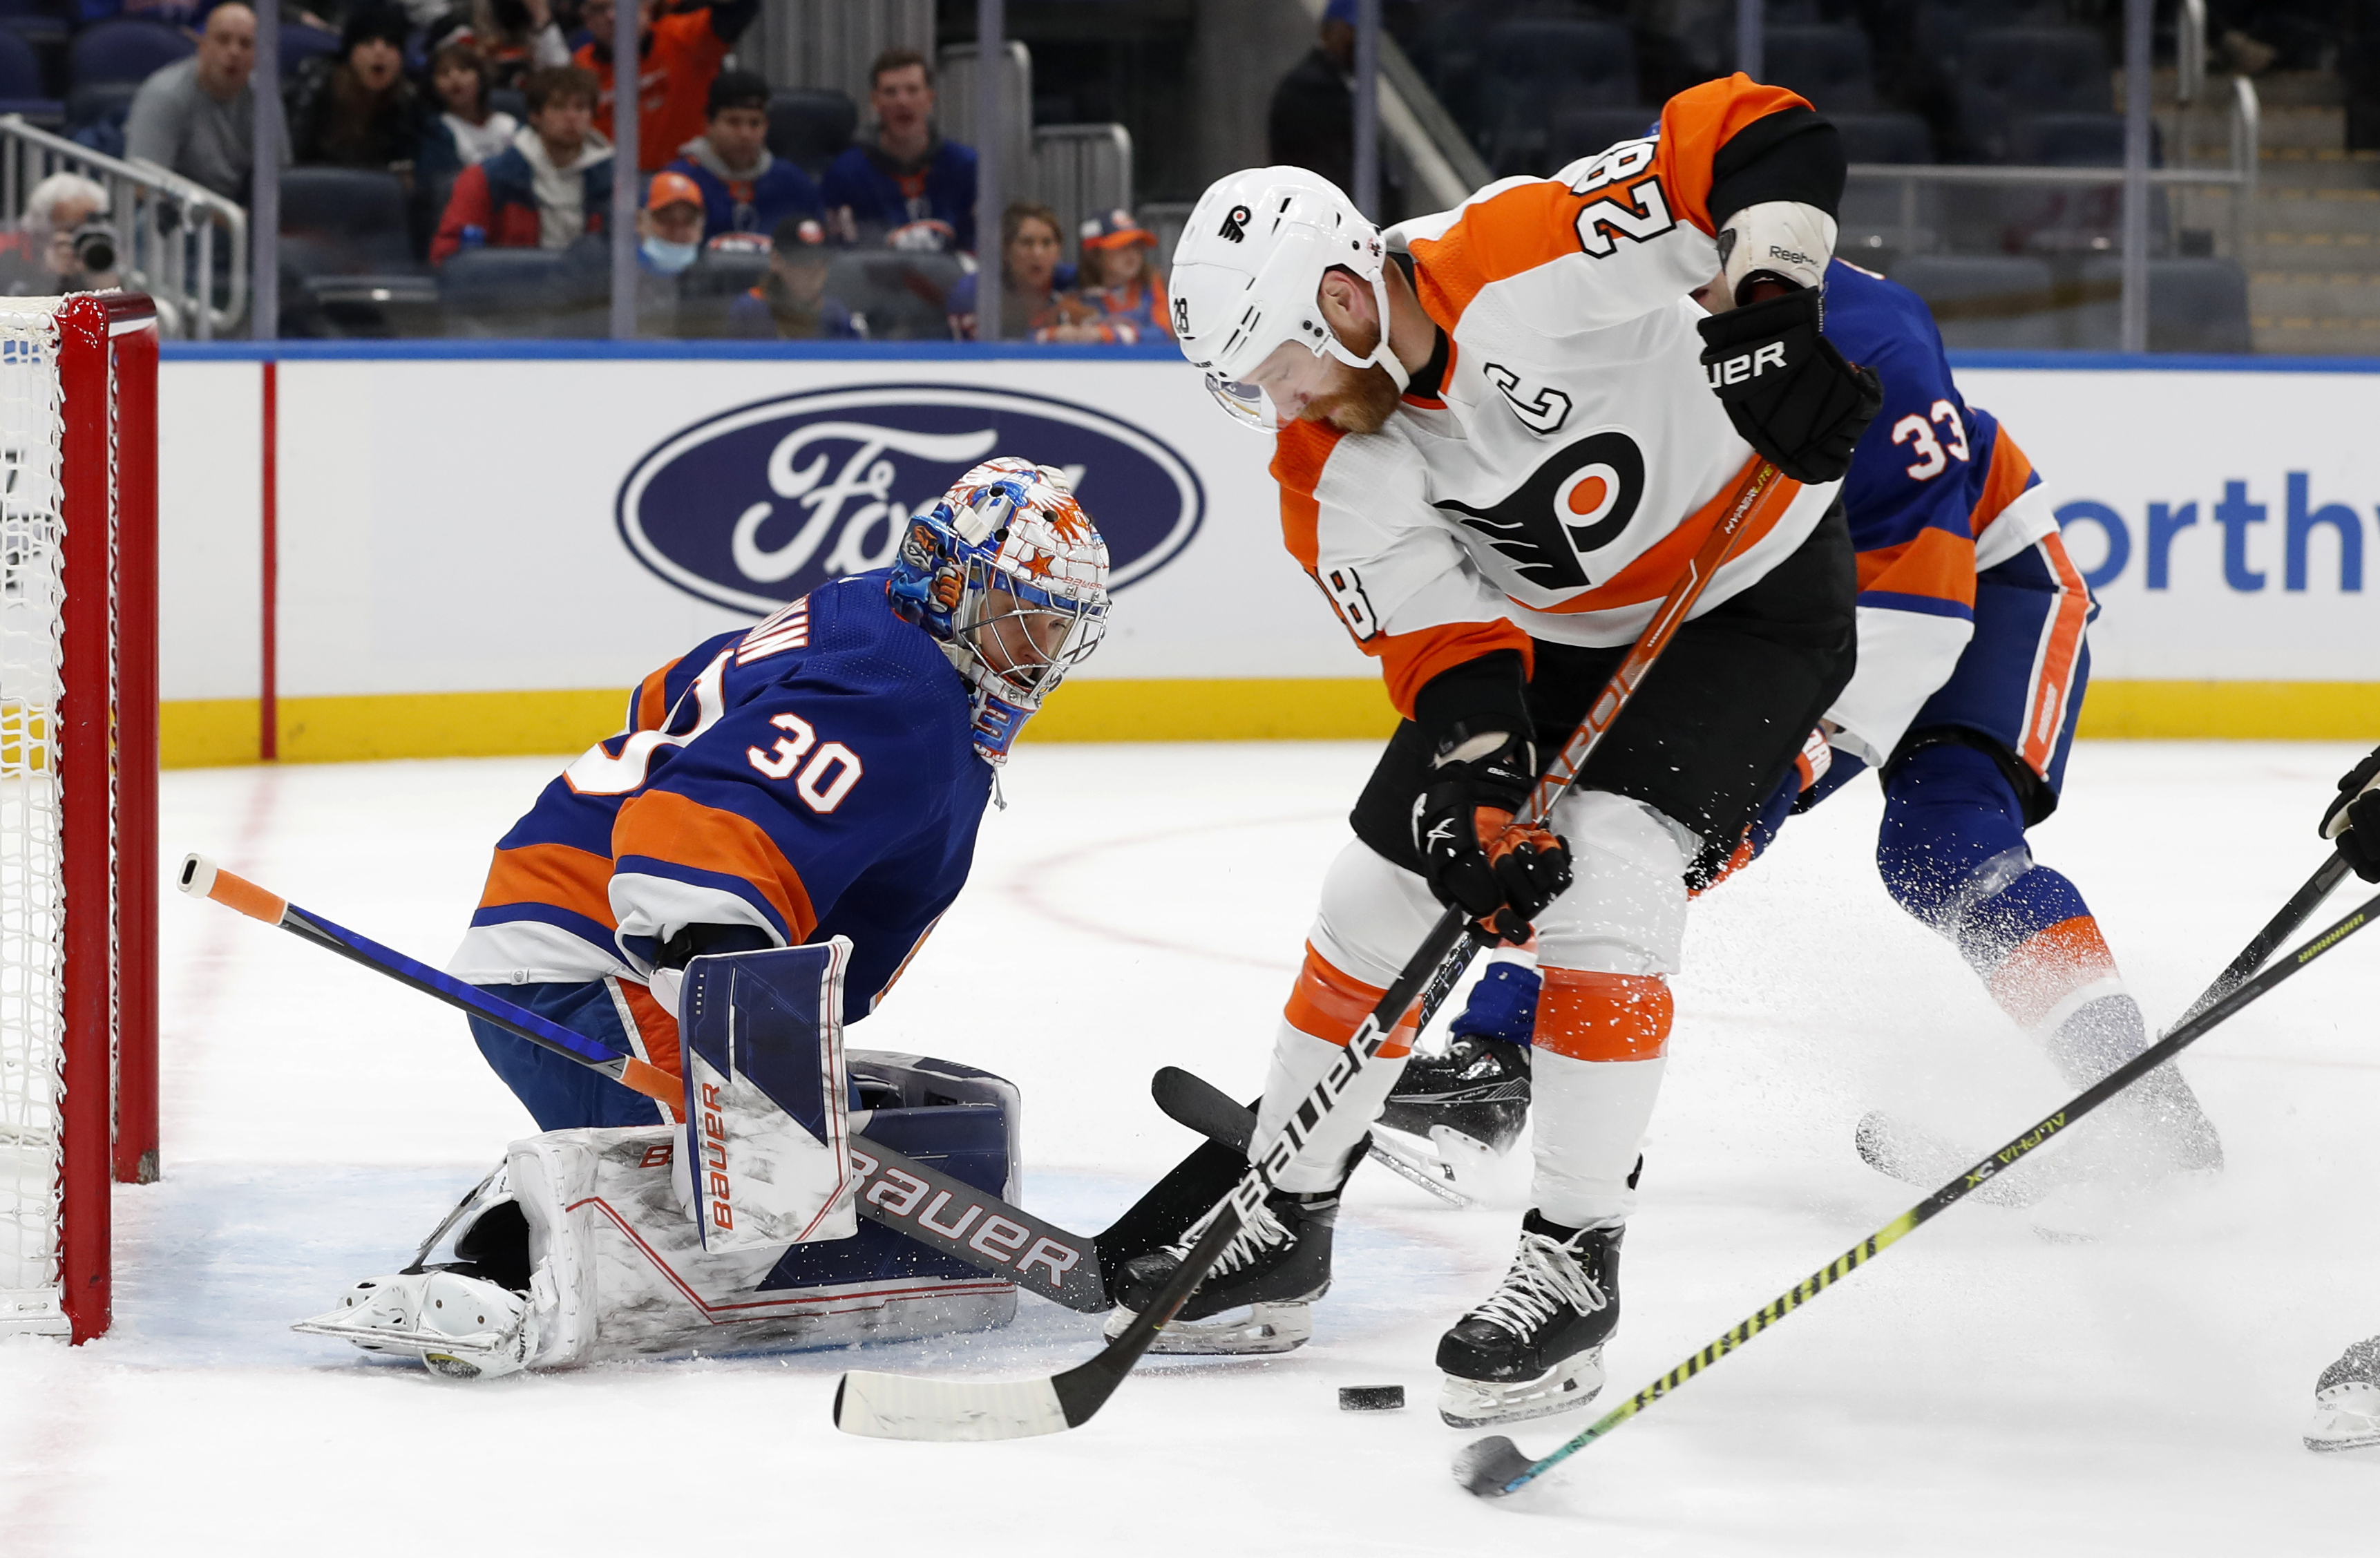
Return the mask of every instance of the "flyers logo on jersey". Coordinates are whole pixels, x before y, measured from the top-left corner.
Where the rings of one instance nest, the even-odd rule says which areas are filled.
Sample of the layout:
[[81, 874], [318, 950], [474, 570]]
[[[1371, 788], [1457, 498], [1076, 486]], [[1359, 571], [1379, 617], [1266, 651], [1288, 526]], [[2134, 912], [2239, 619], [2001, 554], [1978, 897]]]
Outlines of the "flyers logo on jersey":
[[1493, 550], [1511, 560], [1521, 578], [1541, 589], [1556, 591], [1578, 589], [1592, 583], [1585, 559], [1620, 538], [1633, 517], [1643, 494], [1645, 467], [1641, 448], [1625, 432], [1608, 431], [1581, 439], [1543, 462], [1528, 479], [1501, 501], [1477, 507], [1451, 499], [1439, 499], [1434, 505], [1457, 517], [1459, 522], [1485, 537]]
[[910, 522], [982, 459], [1007, 454], [1065, 469], [1110, 549], [1111, 590], [1130, 585], [1178, 556], [1202, 522], [1204, 491], [1187, 461], [1156, 435], [1103, 411], [1021, 391], [880, 383], [786, 396], [732, 410], [686, 427], [637, 460], [620, 487], [614, 517], [622, 540], [643, 565], [676, 589], [731, 609], [764, 615], [832, 578], [889, 566], [910, 535]]

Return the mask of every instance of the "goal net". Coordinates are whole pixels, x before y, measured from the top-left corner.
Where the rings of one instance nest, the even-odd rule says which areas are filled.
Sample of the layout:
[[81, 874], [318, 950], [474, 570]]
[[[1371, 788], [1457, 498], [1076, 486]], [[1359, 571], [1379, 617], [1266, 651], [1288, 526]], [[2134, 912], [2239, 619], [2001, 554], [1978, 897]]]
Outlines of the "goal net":
[[0, 298], [0, 1334], [28, 1331], [85, 1340], [106, 1330], [110, 1313], [111, 1179], [142, 1183], [157, 1176], [155, 1000], [156, 544], [156, 323], [149, 298], [115, 293], [62, 298]]

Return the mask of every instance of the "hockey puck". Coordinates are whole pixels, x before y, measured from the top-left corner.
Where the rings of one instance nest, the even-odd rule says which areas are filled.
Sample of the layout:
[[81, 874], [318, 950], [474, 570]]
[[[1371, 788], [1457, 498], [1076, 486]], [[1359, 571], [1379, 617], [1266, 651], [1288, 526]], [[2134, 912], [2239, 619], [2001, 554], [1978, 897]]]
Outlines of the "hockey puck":
[[1347, 1411], [1382, 1411], [1401, 1409], [1405, 1406], [1404, 1388], [1401, 1385], [1339, 1387], [1338, 1399], [1341, 1409]]

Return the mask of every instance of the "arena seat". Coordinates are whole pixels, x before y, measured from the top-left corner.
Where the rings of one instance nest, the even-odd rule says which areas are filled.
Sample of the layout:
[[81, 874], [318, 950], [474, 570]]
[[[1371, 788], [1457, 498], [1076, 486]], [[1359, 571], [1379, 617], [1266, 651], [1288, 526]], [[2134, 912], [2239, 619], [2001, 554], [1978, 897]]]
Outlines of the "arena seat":
[[33, 45], [13, 31], [0, 30], [0, 114], [18, 114], [37, 124], [54, 128], [64, 120], [65, 103], [46, 95], [40, 61]]
[[2031, 257], [2002, 255], [1912, 255], [1895, 260], [1888, 269], [1889, 277], [1920, 295], [1933, 312], [1947, 345], [1953, 347], [2048, 350], [2063, 347], [2055, 313], [2058, 298], [2052, 268], [2046, 261]]
[[2096, 33], [2081, 28], [1991, 28], [1968, 34], [1957, 90], [1961, 119], [1970, 143], [1986, 161], [2009, 161], [2009, 121], [2022, 115], [2112, 112], [2112, 90], [2105, 44]]
[[338, 33], [302, 24], [285, 24], [280, 30], [278, 43], [280, 71], [285, 79], [293, 75], [305, 61], [314, 58], [334, 56], [340, 52]]
[[[1564, 18], [1501, 21], [1488, 30], [1484, 47], [1484, 94], [1492, 107], [1483, 117], [1488, 141], [1488, 161], [1499, 177], [1522, 173], [1548, 174], [1554, 165], [1549, 130], [1556, 115], [1581, 108], [1627, 108], [1638, 102], [1635, 51], [1627, 29], [1609, 23]], [[1642, 116], [1648, 121], [1658, 116], [1658, 109], [1645, 108]]]
[[857, 110], [851, 98], [838, 90], [772, 91], [768, 105], [769, 128], [767, 141], [771, 152], [796, 164], [813, 178], [820, 177], [832, 159], [850, 144], [856, 128]]
[[[2215, 258], [2152, 259], [2149, 264], [2149, 351], [2243, 354], [2252, 350], [2246, 274], [2234, 262]], [[2065, 345], [2076, 350], [2117, 350], [2120, 343], [2120, 258], [2096, 255], [2082, 262], [2082, 294], [2088, 300], [2069, 311]]]
[[1763, 80], [1791, 89], [1828, 115], [1872, 109], [1876, 103], [1869, 38], [1856, 26], [1769, 27], [1763, 39]]
[[72, 85], [78, 88], [93, 84], [127, 82], [137, 84], [164, 67], [194, 54], [196, 45], [192, 39], [179, 30], [162, 23], [137, 19], [115, 19], [97, 23], [74, 37], [69, 49], [69, 73]]

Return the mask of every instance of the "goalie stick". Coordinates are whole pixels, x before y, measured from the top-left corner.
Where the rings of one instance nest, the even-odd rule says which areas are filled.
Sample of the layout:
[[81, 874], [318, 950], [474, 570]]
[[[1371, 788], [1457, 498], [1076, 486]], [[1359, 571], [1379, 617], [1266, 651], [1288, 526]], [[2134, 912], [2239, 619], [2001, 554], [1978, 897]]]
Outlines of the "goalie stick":
[[[1055, 1376], [1012, 1382], [943, 1382], [859, 1370], [846, 1371], [835, 1395], [833, 1420], [845, 1432], [905, 1440], [994, 1440], [1053, 1433], [1079, 1426], [1096, 1413], [1189, 1297], [1360, 1070], [1377, 1055], [1407, 1012], [1427, 993], [1449, 991], [1484, 943], [1465, 911], [1456, 905], [1446, 909], [1393, 982], [1347, 1041], [1342, 1055], [1284, 1123], [1281, 1136], [1209, 1211], [1209, 1221], [1170, 1281], [1136, 1321], [1087, 1362]], [[1535, 826], [1549, 816], [1753, 522], [1790, 488], [1771, 462], [1757, 460], [1580, 723], [1541, 776], [1515, 823]]]
[[[941, 1253], [1082, 1313], [1103, 1313], [1111, 1308], [1099, 1245], [872, 1138], [862, 1128], [852, 1138], [850, 1155], [858, 1212]], [[577, 1062], [665, 1106], [673, 1116], [684, 1110], [685, 1084], [670, 1074], [329, 921], [194, 854], [186, 858], [176, 882], [182, 892], [213, 901], [283, 930], [472, 1015], [543, 1049]], [[1026, 1236], [987, 1239], [1001, 1218], [1026, 1230]]]
[[1468, 1446], [1454, 1459], [1454, 1476], [1466, 1491], [1486, 1500], [1507, 1496], [1638, 1416], [1660, 1399], [1782, 1320], [1931, 1219], [2073, 1126], [2076, 1122], [2380, 916], [2380, 894], [2302, 945], [2289, 959], [2239, 984], [2160, 1040], [1881, 1228], [1761, 1308], [1544, 1456], [1532, 1458], [1506, 1436], [1489, 1436]]

